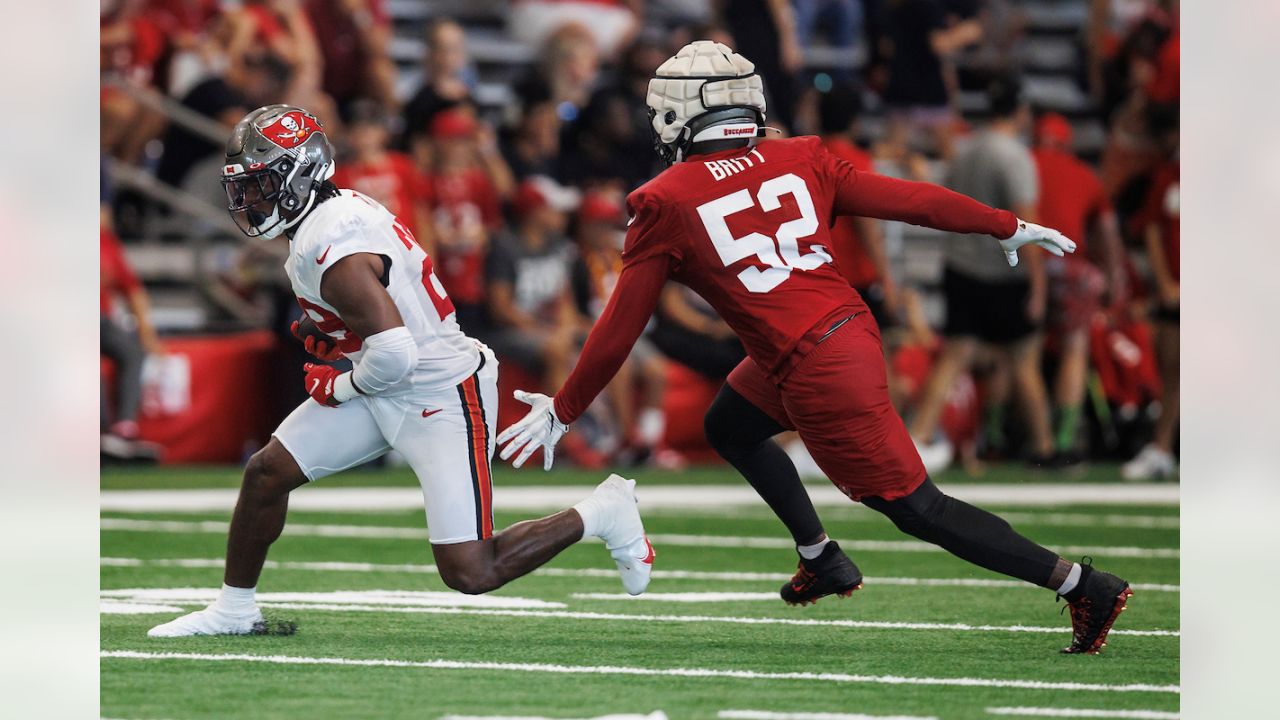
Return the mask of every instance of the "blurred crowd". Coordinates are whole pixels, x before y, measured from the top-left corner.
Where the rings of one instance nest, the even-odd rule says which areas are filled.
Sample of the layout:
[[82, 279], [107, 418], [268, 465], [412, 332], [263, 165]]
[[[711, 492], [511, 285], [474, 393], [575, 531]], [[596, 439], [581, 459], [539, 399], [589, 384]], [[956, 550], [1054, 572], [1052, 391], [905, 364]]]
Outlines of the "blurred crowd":
[[[1015, 459], [1050, 468], [1070, 468], [1089, 458], [1123, 459], [1127, 478], [1169, 477], [1175, 470], [1178, 393], [1178, 0], [1052, 0], [1041, 4], [1079, 7], [1085, 20], [1074, 36], [1076, 85], [1086, 103], [1063, 115], [1030, 101], [1025, 5], [1003, 0], [515, 0], [504, 7], [505, 39], [528, 54], [500, 104], [482, 100], [482, 73], [469, 48], [473, 27], [446, 17], [451, 4], [423, 1], [421, 67], [408, 72], [392, 60], [397, 31], [385, 0], [103, 0], [101, 21], [103, 163], [139, 168], [168, 187], [220, 207], [221, 145], [185, 118], [225, 132], [255, 106], [280, 102], [303, 106], [321, 118], [339, 151], [337, 184], [375, 197], [402, 219], [433, 258], [463, 327], [544, 391], [558, 388], [619, 273], [625, 195], [661, 170], [650, 140], [644, 96], [653, 70], [685, 42], [705, 38], [724, 42], [754, 61], [768, 93], [768, 121], [785, 135], [820, 134], [832, 152], [864, 169], [944, 184], [1066, 233], [1082, 246], [1072, 258], [1038, 258], [1016, 272], [976, 260], [965, 238], [942, 239], [932, 288], [905, 276], [903, 229], [863, 218], [839, 219], [835, 229], [838, 267], [869, 302], [884, 331], [891, 392], [927, 462], [936, 468], [955, 461], [978, 473], [987, 459]], [[640, 345], [568, 452], [582, 466], [616, 461], [679, 466], [685, 459], [666, 443], [671, 369], [716, 384], [744, 355], [730, 330], [700, 298], [672, 283]], [[146, 295], [118, 248], [173, 205], [124, 191], [103, 196], [103, 353], [119, 359], [113, 401], [103, 405], [104, 433], [136, 438], [137, 402], [129, 399], [144, 356], [165, 351], [148, 317]], [[283, 240], [244, 246], [208, 290], [224, 313], [286, 332], [297, 311], [279, 264], [288, 249]], [[967, 306], [970, 297], [1008, 298], [1006, 282], [1026, 283], [1009, 318], [991, 319]], [[1092, 123], [1106, 138], [1084, 158], [1077, 156], [1076, 128]], [[940, 293], [944, 312], [929, 312]]]

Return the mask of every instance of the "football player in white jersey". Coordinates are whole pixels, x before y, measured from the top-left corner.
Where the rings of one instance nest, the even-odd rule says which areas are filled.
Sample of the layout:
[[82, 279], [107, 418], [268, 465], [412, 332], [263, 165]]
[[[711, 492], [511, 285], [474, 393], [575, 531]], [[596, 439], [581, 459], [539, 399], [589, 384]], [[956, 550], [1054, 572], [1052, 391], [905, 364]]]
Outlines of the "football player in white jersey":
[[442, 580], [450, 587], [470, 595], [490, 591], [537, 568], [583, 537], [601, 537], [617, 565], [626, 591], [639, 595], [648, 585], [653, 557], [636, 505], [633, 481], [612, 475], [575, 507], [496, 532], [493, 528], [490, 467], [497, 407], [497, 362], [491, 351], [459, 330], [451, 301], [432, 269], [431, 261], [403, 224], [377, 202], [328, 182], [334, 169], [332, 149], [317, 118], [300, 108], [276, 104], [253, 111], [238, 123], [227, 146], [223, 178], [233, 219], [247, 236], [269, 238], [287, 234], [291, 244], [286, 270], [304, 313], [331, 342], [308, 340], [307, 349], [326, 361], [346, 355], [354, 368], [344, 373], [325, 363], [305, 365], [308, 400], [283, 421], [267, 445], [249, 460], [230, 527], [223, 587], [218, 599], [207, 608], [150, 629], [153, 637], [252, 633], [263, 623], [254, 595], [268, 549], [284, 528], [289, 492], [307, 483], [366, 462], [394, 449], [403, 455], [421, 482], [432, 549]]

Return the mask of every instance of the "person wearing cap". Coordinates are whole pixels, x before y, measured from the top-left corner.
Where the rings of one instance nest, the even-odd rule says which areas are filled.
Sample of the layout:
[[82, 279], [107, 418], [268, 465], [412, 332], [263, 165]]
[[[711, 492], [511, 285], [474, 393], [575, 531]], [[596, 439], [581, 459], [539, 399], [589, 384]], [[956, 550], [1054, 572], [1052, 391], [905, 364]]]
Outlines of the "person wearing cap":
[[[1033, 463], [1045, 462], [1053, 453], [1047, 395], [1039, 364], [1043, 340], [1040, 330], [1046, 312], [1047, 288], [1043, 253], [1037, 250], [1026, 253], [1026, 261], [1011, 270], [1000, 266], [986, 236], [951, 234], [944, 243], [943, 289], [948, 309], [943, 334], [946, 339], [909, 429], [927, 469], [935, 473], [950, 464], [952, 457], [950, 442], [934, 439], [947, 396], [960, 373], [971, 366], [980, 349], [993, 349], [1001, 363], [1012, 368], [1012, 380], [1020, 399]], [[1020, 137], [1031, 118], [1017, 78], [1006, 76], [995, 79], [988, 87], [988, 100], [993, 117], [951, 164], [947, 186], [991, 206], [1011, 210], [1021, 219], [1038, 222], [1039, 187], [1034, 160]], [[988, 405], [987, 435], [998, 446], [1004, 422], [1000, 402]]]
[[[684, 461], [674, 451], [660, 447], [665, 434], [666, 420], [663, 408], [666, 373], [665, 359], [655, 345], [645, 336], [641, 336], [607, 389], [614, 421], [624, 445], [618, 457], [630, 465], [646, 463], [666, 467], [680, 466]], [[619, 195], [601, 189], [586, 192], [577, 214], [576, 231], [578, 254], [572, 269], [572, 281], [581, 334], [584, 338], [605, 308], [623, 266], [622, 248], [625, 237], [625, 212]], [[635, 408], [638, 388], [641, 408]]]
[[[1124, 300], [1123, 251], [1115, 212], [1097, 174], [1072, 153], [1072, 126], [1063, 116], [1048, 112], [1040, 117], [1035, 126], [1036, 147], [1033, 152], [1040, 186], [1039, 221], [1056, 228], [1077, 241], [1077, 251], [1066, 258], [1049, 257], [1046, 262], [1049, 284], [1048, 325], [1060, 358], [1053, 392], [1057, 415], [1054, 434], [1055, 450], [1061, 459], [1068, 462], [1080, 460], [1077, 440], [1089, 364], [1089, 327], [1094, 314], [1099, 311], [1104, 292], [1112, 307]], [[1096, 244], [1086, 242], [1090, 237], [1098, 239]]]
[[577, 323], [570, 287], [569, 271], [573, 250], [565, 234], [568, 216], [580, 203], [577, 191], [563, 186], [544, 176], [534, 176], [519, 184], [512, 203], [516, 218], [515, 233], [504, 232], [495, 238], [485, 264], [490, 327], [481, 339], [490, 346], [502, 361], [516, 364], [540, 374], [548, 387], [556, 387], [567, 377], [575, 347]]
[[476, 138], [477, 124], [469, 108], [460, 106], [439, 112], [431, 120], [430, 127], [432, 164], [428, 177], [432, 202], [432, 221], [437, 239], [434, 258], [437, 274], [455, 304], [459, 324], [469, 332], [479, 332], [486, 322], [485, 259], [491, 236], [502, 224], [500, 191], [479, 161]]

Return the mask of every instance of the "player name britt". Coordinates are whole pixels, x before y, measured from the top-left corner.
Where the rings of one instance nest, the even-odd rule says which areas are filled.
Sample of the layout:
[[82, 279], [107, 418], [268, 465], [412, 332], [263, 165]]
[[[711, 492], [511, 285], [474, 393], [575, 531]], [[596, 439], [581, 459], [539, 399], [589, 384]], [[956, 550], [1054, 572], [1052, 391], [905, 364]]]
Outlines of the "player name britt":
[[[710, 172], [714, 180], [718, 181], [765, 162], [765, 158], [759, 150], [753, 147], [746, 155], [738, 158], [704, 161], [704, 165]], [[752, 156], [759, 160], [753, 160]]]

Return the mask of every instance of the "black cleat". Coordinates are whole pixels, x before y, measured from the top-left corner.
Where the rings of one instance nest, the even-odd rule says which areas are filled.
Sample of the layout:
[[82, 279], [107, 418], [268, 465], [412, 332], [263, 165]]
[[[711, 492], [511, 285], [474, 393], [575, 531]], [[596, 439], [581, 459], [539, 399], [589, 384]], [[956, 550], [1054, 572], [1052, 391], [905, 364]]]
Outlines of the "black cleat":
[[1067, 607], [1070, 611], [1073, 629], [1073, 641], [1061, 652], [1069, 654], [1098, 654], [1106, 647], [1108, 635], [1116, 618], [1127, 608], [1127, 601], [1134, 594], [1127, 582], [1118, 577], [1084, 564], [1080, 585], [1083, 591], [1073, 600], [1069, 600]]
[[782, 586], [780, 593], [782, 599], [789, 605], [807, 605], [829, 595], [836, 594], [842, 597], [848, 597], [862, 586], [863, 577], [859, 569], [840, 549], [836, 541], [830, 541], [817, 558], [810, 560], [801, 558], [797, 571], [791, 580]]

